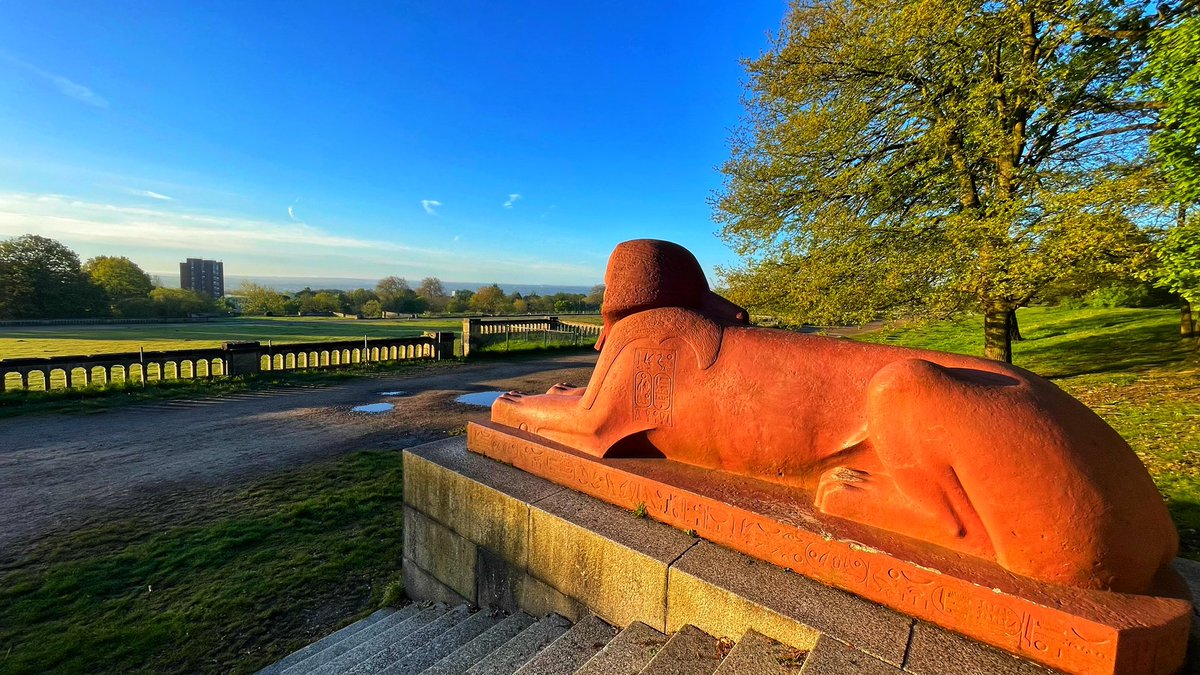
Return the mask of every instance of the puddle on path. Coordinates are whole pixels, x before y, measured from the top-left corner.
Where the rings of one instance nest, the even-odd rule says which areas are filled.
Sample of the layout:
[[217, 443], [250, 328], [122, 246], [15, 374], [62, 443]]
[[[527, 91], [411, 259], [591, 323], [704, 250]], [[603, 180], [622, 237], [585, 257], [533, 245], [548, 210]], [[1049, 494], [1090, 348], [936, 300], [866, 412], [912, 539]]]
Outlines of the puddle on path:
[[372, 404], [367, 404], [353, 407], [351, 410], [355, 412], [372, 413], [374, 414], [386, 412], [391, 410], [395, 407], [394, 404], [388, 403], [376, 403]]
[[461, 395], [454, 400], [458, 403], [484, 407], [489, 407], [502, 395], [507, 392], [501, 391], [489, 391], [485, 392], [478, 392]]

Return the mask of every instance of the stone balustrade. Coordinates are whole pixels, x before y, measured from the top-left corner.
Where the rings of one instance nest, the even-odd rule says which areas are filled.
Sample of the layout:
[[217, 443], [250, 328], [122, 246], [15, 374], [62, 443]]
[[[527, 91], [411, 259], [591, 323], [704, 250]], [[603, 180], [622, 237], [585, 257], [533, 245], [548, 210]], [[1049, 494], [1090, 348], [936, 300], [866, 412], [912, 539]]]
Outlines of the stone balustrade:
[[532, 333], [555, 334], [570, 334], [578, 338], [599, 336], [600, 325], [563, 321], [556, 316], [525, 317], [467, 318], [463, 320], [463, 356], [469, 356], [472, 350], [477, 350], [487, 341], [489, 336], [507, 336], [516, 334], [520, 335]]
[[173, 379], [190, 379], [245, 375], [267, 371], [344, 367], [357, 364], [403, 360], [453, 358], [454, 333], [438, 332], [415, 337], [263, 345], [258, 342], [228, 342], [217, 348], [162, 351], [143, 351], [107, 354], [11, 359], [0, 361], [0, 390], [72, 388], [126, 381], [140, 382]]

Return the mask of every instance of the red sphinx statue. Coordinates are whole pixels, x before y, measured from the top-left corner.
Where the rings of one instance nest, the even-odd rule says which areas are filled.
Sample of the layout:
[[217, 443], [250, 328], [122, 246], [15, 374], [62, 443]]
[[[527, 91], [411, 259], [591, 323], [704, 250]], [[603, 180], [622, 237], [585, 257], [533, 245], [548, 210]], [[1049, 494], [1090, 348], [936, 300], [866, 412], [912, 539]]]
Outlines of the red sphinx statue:
[[608, 262], [599, 361], [586, 388], [557, 385], [544, 395], [505, 394], [491, 408], [494, 423], [515, 427], [598, 457], [654, 456], [782, 484], [809, 493], [819, 511], [993, 561], [1012, 573], [1057, 585], [1139, 593], [1176, 554], [1179, 539], [1162, 500], [1143, 465], [1121, 437], [1089, 409], [1046, 380], [1020, 368], [978, 358], [749, 327], [747, 312], [710, 291], [698, 262], [685, 248], [664, 241], [636, 240], [619, 244]]

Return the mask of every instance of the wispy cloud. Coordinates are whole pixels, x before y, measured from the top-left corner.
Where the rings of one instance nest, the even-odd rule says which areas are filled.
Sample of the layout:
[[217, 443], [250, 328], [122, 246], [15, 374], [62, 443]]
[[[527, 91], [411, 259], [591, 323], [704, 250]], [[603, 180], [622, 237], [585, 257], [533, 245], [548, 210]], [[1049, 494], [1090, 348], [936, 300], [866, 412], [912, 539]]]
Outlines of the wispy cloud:
[[149, 198], [162, 201], [174, 201], [174, 198], [164, 194], [148, 190], [142, 190], [138, 189], [126, 188], [125, 192], [132, 195]]
[[4, 56], [4, 59], [42, 77], [51, 83], [64, 95], [89, 105], [99, 108], [107, 108], [109, 104], [107, 100], [94, 92], [91, 88], [77, 83], [64, 76], [46, 71], [33, 65], [9, 56]]
[[[160, 248], [188, 249], [198, 247], [209, 249], [219, 245], [222, 250], [255, 252], [265, 247], [286, 246], [363, 250], [384, 249], [395, 251], [417, 252], [421, 250], [395, 243], [334, 235], [303, 223], [283, 223], [195, 213], [184, 213], [139, 207], [89, 202], [62, 195], [38, 194], [2, 194], [0, 198], [0, 235], [32, 233], [94, 243], [131, 244], [142, 246], [151, 243]], [[147, 242], [147, 232], [153, 232], [153, 242]]]
[[432, 215], [437, 215], [436, 208], [442, 206], [441, 202], [434, 200], [421, 200], [421, 206], [426, 213]]
[[522, 199], [522, 195], [518, 193], [510, 193], [508, 199], [508, 200], [503, 203], [503, 207], [507, 209], [511, 209], [518, 200]]
[[287, 212], [290, 219], [295, 222], [302, 223], [303, 221], [296, 216], [294, 210], [294, 205], [289, 205], [287, 208]]
[[397, 259], [403, 259], [409, 276], [437, 276], [453, 279], [464, 269], [472, 270], [473, 279], [585, 285], [587, 279], [599, 278], [601, 266], [538, 257], [523, 251], [502, 254], [490, 243], [472, 242], [471, 237], [455, 235], [456, 245], [436, 248], [406, 244], [393, 239], [342, 235], [302, 222], [266, 220], [181, 210], [86, 201], [62, 194], [0, 193], [0, 239], [30, 233], [61, 240], [84, 257], [95, 255], [131, 255], [149, 270], [169, 270], [181, 258], [198, 254], [225, 259], [227, 273], [235, 266], [244, 273], [297, 275], [298, 270], [326, 276], [357, 276], [394, 273]]

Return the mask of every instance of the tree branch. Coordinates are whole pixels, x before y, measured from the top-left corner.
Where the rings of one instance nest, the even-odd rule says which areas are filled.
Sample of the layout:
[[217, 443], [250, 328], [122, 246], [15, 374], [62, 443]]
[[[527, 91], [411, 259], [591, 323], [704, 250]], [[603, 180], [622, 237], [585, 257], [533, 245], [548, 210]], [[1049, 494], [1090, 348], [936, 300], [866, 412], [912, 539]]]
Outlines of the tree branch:
[[1048, 155], [1054, 155], [1071, 148], [1091, 140], [1102, 137], [1142, 130], [1153, 130], [1160, 129], [1164, 126], [1156, 121], [1152, 123], [1141, 123], [1111, 128], [1095, 132], [1078, 137], [1053, 149]]

